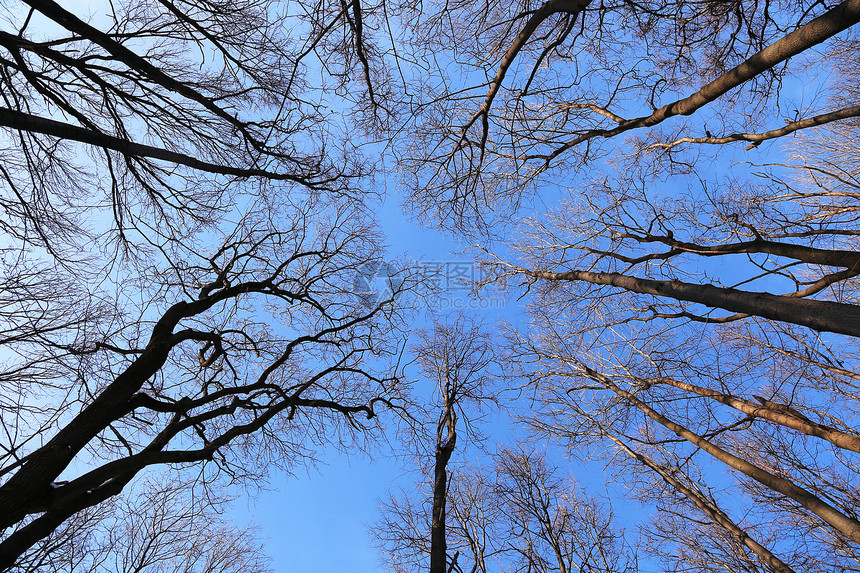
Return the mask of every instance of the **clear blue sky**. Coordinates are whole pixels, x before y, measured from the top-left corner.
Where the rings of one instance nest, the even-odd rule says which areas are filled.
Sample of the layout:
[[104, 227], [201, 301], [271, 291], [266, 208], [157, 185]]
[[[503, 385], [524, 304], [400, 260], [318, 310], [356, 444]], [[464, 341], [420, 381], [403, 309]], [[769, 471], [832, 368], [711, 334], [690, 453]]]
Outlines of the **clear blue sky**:
[[[245, 496], [237, 501], [233, 513], [236, 523], [244, 524], [252, 521], [259, 525], [276, 573], [296, 573], [310, 571], [317, 573], [370, 573], [387, 571], [380, 561], [379, 553], [372, 545], [369, 528], [379, 518], [378, 503], [392, 489], [414, 487], [419, 478], [415, 463], [405, 459], [395, 460], [384, 445], [371, 458], [363, 454], [347, 457], [333, 450], [319, 454], [324, 463], [312, 468], [298, 468], [292, 476], [272, 474], [268, 490], [254, 497]], [[386, 236], [390, 257], [427, 261], [468, 261], [472, 255], [462, 253], [469, 245], [421, 226], [401, 209], [402, 199], [393, 180], [388, 182], [385, 202], [379, 208], [380, 225]], [[606, 484], [601, 463], [563, 463], [563, 467], [594, 494], [611, 495], [613, 509], [620, 522], [635, 534], [636, 523], [648, 513], [637, 502], [624, 498], [624, 483]], [[719, 163], [721, 170], [735, 161], [735, 168], [742, 172], [752, 169], [741, 161], [765, 162], [775, 150], [768, 146], [749, 153], [739, 148], [724, 152], [731, 160]], [[516, 321], [522, 310], [514, 299], [503, 308], [487, 312], [489, 325], [501, 320]], [[720, 259], [714, 263], [714, 275], [729, 281], [736, 272], [731, 262]], [[486, 446], [490, 452], [507, 438], [493, 435]], [[497, 427], [505, 423], [501, 412], [492, 424]], [[468, 292], [456, 291], [453, 296], [466, 300]], [[644, 572], [656, 564], [643, 561], [641, 565]], [[455, 456], [475, 456], [473, 452], [458, 451]], [[419, 316], [416, 327], [422, 324]]]
[[[376, 549], [372, 547], [369, 527], [379, 518], [378, 501], [386, 497], [390, 489], [397, 487], [412, 488], [418, 478], [415, 463], [403, 458], [395, 460], [387, 446], [381, 445], [371, 458], [361, 453], [348, 457], [332, 449], [320, 453], [324, 463], [312, 468], [298, 468], [292, 476], [277, 473], [271, 476], [269, 491], [238, 499], [232, 513], [237, 523], [244, 524], [250, 521], [259, 525], [276, 573], [295, 573], [307, 571], [318, 573], [369, 573], [385, 571]], [[392, 259], [445, 262], [470, 261], [471, 255], [456, 253], [468, 246], [420, 225], [402, 211], [402, 199], [396, 191], [396, 183], [389, 181], [385, 202], [379, 206], [379, 220], [389, 248], [388, 253]], [[459, 290], [449, 293], [452, 298], [468, 300], [468, 291]], [[516, 304], [512, 302], [507, 310], [491, 311], [497, 317], [514, 311]], [[416, 328], [423, 324], [420, 315], [416, 320]]]
[[[417, 480], [414, 465], [404, 459], [394, 460], [382, 445], [372, 459], [362, 453], [348, 458], [332, 450], [321, 452], [322, 464], [309, 468], [297, 467], [293, 476], [275, 473], [270, 476], [269, 489], [252, 498], [245, 496], [237, 499], [231, 515], [239, 525], [251, 521], [260, 527], [275, 569], [279, 573], [296, 573], [310, 571], [317, 573], [371, 573], [385, 571], [371, 542], [369, 526], [378, 519], [378, 502], [394, 487], [410, 488]], [[379, 210], [380, 225], [387, 238], [390, 257], [442, 262], [469, 261], [469, 254], [459, 254], [467, 245], [423, 227], [404, 214], [400, 206], [402, 198], [393, 179], [385, 182], [385, 200]], [[738, 147], [731, 151], [737, 160], [764, 161], [773, 146], [765, 145], [749, 154]], [[488, 313], [493, 320], [500, 318], [515, 321], [519, 313], [517, 301], [511, 301], [506, 308]], [[615, 507], [617, 514], [635, 515], [639, 510], [635, 503], [619, 499]], [[65, 2], [78, 12], [88, 12], [99, 2], [84, 0]], [[593, 481], [602, 481], [602, 476], [589, 468]], [[452, 294], [464, 300], [469, 296], [464, 290]], [[570, 471], [584, 475], [583, 466], [572, 467]]]

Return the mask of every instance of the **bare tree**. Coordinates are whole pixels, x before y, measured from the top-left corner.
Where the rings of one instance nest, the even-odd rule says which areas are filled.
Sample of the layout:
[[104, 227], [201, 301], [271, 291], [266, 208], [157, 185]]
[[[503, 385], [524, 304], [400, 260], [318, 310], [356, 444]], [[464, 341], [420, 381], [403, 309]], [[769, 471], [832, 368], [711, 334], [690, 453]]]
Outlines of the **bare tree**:
[[[413, 350], [421, 375], [435, 386], [430, 407], [426, 408], [426, 419], [437, 417], [434, 427], [426, 432], [418, 424], [411, 439], [420, 459], [424, 459], [427, 441], [434, 444], [431, 467], [428, 471], [432, 478], [429, 528], [426, 529], [411, 500], [392, 499], [385, 512], [388, 516], [378, 525], [376, 534], [382, 545], [392, 551], [393, 563], [405, 563], [412, 567], [421, 567], [428, 553], [430, 573], [445, 573], [456, 567], [457, 557], [449, 555], [447, 518], [451, 484], [451, 458], [458, 445], [458, 435], [465, 433], [468, 439], [476, 437], [474, 414], [484, 402], [494, 402], [496, 397], [490, 387], [491, 377], [490, 369], [495, 360], [489, 336], [475, 319], [464, 314], [459, 314], [450, 322], [435, 322], [430, 330], [420, 331], [420, 338]], [[437, 406], [441, 411], [437, 414], [433, 411]]]
[[[494, 456], [495, 466], [492, 470], [479, 467], [461, 466], [449, 491], [447, 533], [450, 548], [454, 553], [449, 562], [449, 570], [482, 573], [500, 570], [550, 572], [590, 571], [597, 572], [637, 571], [637, 557], [615, 524], [612, 512], [603, 504], [586, 494], [574, 481], [559, 479], [559, 469], [548, 464], [544, 457], [533, 452], [502, 449]], [[426, 521], [426, 514], [406, 496], [399, 496], [385, 507], [385, 519], [377, 530], [391, 563], [410, 564], [402, 570], [420, 570], [419, 556], [429, 548], [417, 527]]]
[[258, 573], [270, 571], [261, 543], [256, 537], [257, 532], [252, 528], [239, 529], [226, 522], [219, 511], [227, 498], [223, 497], [215, 501], [209, 496], [196, 496], [193, 488], [173, 481], [165, 483], [150, 481], [130, 486], [128, 491], [101, 504], [78, 513], [50, 536], [35, 546], [22, 557], [16, 569], [34, 573], [39, 571], [136, 572], [174, 572], [225, 573], [247, 571]]
[[[267, 466], [299, 463], [323, 442], [360, 446], [381, 405], [392, 405], [399, 398], [399, 295], [411, 287], [408, 275], [392, 277], [386, 295], [369, 302], [354, 291], [355, 277], [383, 258], [379, 237], [362, 202], [364, 176], [373, 169], [358, 150], [363, 134], [384, 128], [389, 115], [386, 74], [373, 38], [381, 8], [353, 2], [289, 4], [265, 0], [108, 2], [89, 17], [50, 0], [29, 0], [6, 5], [0, 17], [0, 210], [0, 364], [0, 513], [0, 569], [38, 565], [33, 553], [70, 527], [99, 528], [101, 518], [119, 520], [134, 507], [114, 499], [137, 476], [159, 466], [207, 487], [264, 475]], [[149, 567], [199, 570], [241, 568], [241, 561], [208, 564], [175, 561]], [[190, 530], [216, 560], [216, 521]], [[145, 555], [110, 556], [131, 571]]]
[[[457, 424], [464, 411], [472, 404], [493, 399], [488, 389], [488, 367], [493, 363], [493, 356], [487, 335], [480, 331], [480, 327], [461, 314], [454, 323], [448, 325], [439, 323], [435, 324], [432, 331], [423, 333], [422, 343], [414, 350], [424, 376], [436, 384], [441, 410], [436, 426], [433, 471], [433, 492], [430, 549], [430, 573], [446, 573], [448, 569], [447, 528], [446, 523], [449, 474], [448, 466], [457, 444]], [[464, 423], [470, 423], [467, 417]]]
[[[505, 223], [508, 213], [543, 184], [566, 184], [572, 170], [585, 179], [603, 158], [631, 154], [652, 165], [655, 153], [662, 155], [660, 169], [681, 169], [700, 149], [684, 153], [691, 146], [718, 146], [739, 142], [752, 149], [765, 142], [828, 123], [856, 117], [860, 111], [856, 101], [796, 103], [780, 89], [784, 79], [804, 73], [804, 56], [860, 21], [860, 4], [854, 2], [733, 3], [707, 0], [684, 1], [600, 2], [567, 0], [523, 1], [500, 6], [463, 2], [423, 5], [407, 14], [424, 47], [427, 72], [416, 81], [415, 93], [428, 95], [417, 99], [407, 154], [415, 210], [426, 217], [468, 233]], [[783, 122], [785, 108], [798, 110]], [[684, 117], [696, 115], [695, 125]]]
[[[621, 291], [610, 295], [543, 288], [534, 316], [542, 325], [540, 333], [522, 342], [521, 351], [539, 357], [540, 367], [533, 370], [534, 381], [544, 389], [540, 399], [546, 406], [546, 415], [536, 416], [532, 423], [541, 433], [563, 437], [572, 449], [591, 444], [590, 452], [598, 452], [597, 442], [608, 440], [640, 463], [640, 469], [655, 472], [682, 497], [671, 503], [662, 498], [661, 537], [683, 547], [668, 554], [686, 553], [679, 567], [717, 567], [714, 550], [737, 549], [722, 556], [734, 571], [752, 560], [765, 570], [836, 570], [854, 561], [858, 541], [857, 498], [851, 483], [856, 477], [857, 432], [854, 399], [844, 395], [853, 384], [855, 364], [844, 343], [798, 328], [741, 315], [711, 324], [676, 301], [673, 313], [655, 309], [656, 304], [671, 306], [671, 294], [647, 302]], [[709, 488], [734, 491], [735, 500], [744, 498], [744, 524], [702, 492]], [[705, 550], [698, 535], [690, 535], [685, 520], [722, 531], [724, 542]], [[736, 490], [723, 482], [703, 457], [727, 465], [736, 474]], [[669, 509], [674, 504], [694, 506], [706, 519], [700, 522], [681, 509]], [[690, 473], [701, 474], [701, 487], [683, 476]], [[784, 530], [796, 531], [801, 523], [804, 535], [784, 535]], [[631, 442], [647, 449], [646, 454], [632, 451]], [[776, 546], [769, 548], [756, 538], [760, 534]]]
[[[111, 218], [120, 238], [128, 236], [128, 246], [151, 242], [155, 246], [220, 218], [249, 184], [252, 190], [262, 184], [315, 192], [348, 193], [355, 178], [366, 170], [344, 131], [346, 126], [325, 110], [364, 91], [380, 110], [385, 89], [366, 27], [374, 20], [373, 9], [363, 13], [360, 3], [325, 3], [292, 8], [267, 0], [250, 0], [233, 3], [153, 1], [106, 5], [91, 23], [51, 0], [13, 3], [3, 14], [0, 125], [4, 126], [3, 208], [6, 213], [4, 231], [16, 239], [68, 256], [93, 229], [81, 209], [98, 209], [100, 216]], [[307, 77], [322, 65], [323, 80], [316, 85]], [[350, 81], [355, 66], [365, 70], [361, 81]]]
[[[507, 6], [455, 2], [424, 11], [414, 26], [436, 53], [410, 135], [411, 196], [418, 213], [471, 235], [484, 232], [507, 241], [486, 259], [498, 278], [520, 285], [530, 322], [512, 333], [517, 360], [532, 382], [541, 411], [530, 420], [540, 436], [558, 437], [575, 454], [606, 457], [624, 468], [640, 496], [656, 483], [668, 494], [652, 534], [675, 543], [663, 551], [678, 569], [842, 571], [856, 568], [860, 523], [856, 490], [858, 337], [857, 152], [857, 2], [702, 2], [521, 2]], [[534, 196], [561, 197], [560, 206], [522, 221], [521, 201]], [[719, 531], [719, 542], [703, 543], [691, 531]], [[518, 224], [519, 238], [509, 241], [511, 227], [494, 227], [500, 221]], [[455, 42], [466, 30], [476, 30], [475, 41]]]
[[374, 533], [395, 571], [417, 571], [426, 568], [428, 556], [430, 571], [484, 573], [497, 570], [552, 572], [592, 571], [615, 572], [635, 570], [635, 556], [613, 523], [611, 511], [587, 495], [572, 481], [558, 479], [559, 471], [538, 454], [521, 450], [502, 449], [493, 458], [496, 467], [491, 471], [471, 464], [452, 463], [452, 455], [458, 443], [458, 424], [465, 424], [468, 435], [475, 436], [474, 417], [468, 413], [485, 400], [498, 401], [501, 388], [494, 392], [489, 382], [500, 375], [490, 371], [495, 359], [487, 336], [472, 321], [459, 314], [453, 325], [435, 324], [432, 331], [422, 333], [422, 341], [414, 351], [424, 376], [436, 383], [441, 410], [435, 429], [435, 445], [432, 466], [427, 472], [433, 496], [427, 503], [411, 493], [394, 494], [383, 506], [383, 518], [374, 528]]
[[558, 479], [558, 469], [548, 464], [544, 457], [532, 452], [502, 451], [497, 457], [497, 483], [494, 493], [501, 498], [502, 511], [509, 521], [505, 542], [514, 555], [514, 571], [563, 572], [583, 571], [611, 573], [638, 570], [635, 554], [629, 547], [615, 523], [611, 509], [585, 493], [574, 481]]
[[[286, 213], [267, 207], [265, 213], [252, 212], [210, 257], [188, 258], [172, 267], [155, 270], [151, 276], [160, 278], [137, 314], [110, 309], [100, 322], [78, 319], [22, 340], [14, 341], [21, 360], [12, 363], [7, 380], [21, 385], [17, 401], [9, 403], [2, 413], [7, 435], [0, 500], [8, 533], [0, 546], [7, 567], [26, 549], [78, 512], [120, 492], [138, 472], [153, 465], [168, 464], [180, 467], [201, 463], [235, 478], [253, 474], [270, 462], [289, 465], [310, 445], [362, 428], [356, 417], [373, 419], [378, 404], [389, 404], [398, 397], [397, 377], [385, 366], [387, 353], [398, 354], [387, 334], [393, 326], [392, 299], [408, 286], [402, 281], [392, 285], [392, 296], [368, 309], [349, 290], [353, 275], [377, 256], [368, 240], [369, 228], [357, 224], [355, 212], [345, 211], [312, 224], [303, 210], [285, 231]], [[290, 437], [294, 430], [312, 440], [305, 444]]]

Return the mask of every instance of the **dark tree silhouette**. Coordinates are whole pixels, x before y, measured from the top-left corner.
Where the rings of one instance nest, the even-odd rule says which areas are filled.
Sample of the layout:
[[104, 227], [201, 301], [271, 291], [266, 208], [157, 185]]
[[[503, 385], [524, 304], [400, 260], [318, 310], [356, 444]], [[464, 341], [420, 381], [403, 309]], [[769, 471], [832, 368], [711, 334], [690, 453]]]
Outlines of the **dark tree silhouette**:
[[[132, 506], [114, 497], [151, 467], [168, 468], [173, 479], [196, 481], [204, 488], [264, 476], [267, 466], [299, 463], [318, 445], [332, 441], [344, 445], [374, 426], [377, 409], [398, 399], [399, 307], [395, 300], [411, 283], [407, 276], [393, 277], [388, 291], [371, 304], [352, 292], [356, 274], [382, 258], [379, 236], [362, 203], [363, 177], [372, 170], [358, 149], [365, 134], [383, 127], [389, 116], [387, 87], [372, 36], [376, 8], [364, 10], [358, 2], [283, 4], [266, 0], [110, 2], [85, 15], [50, 0], [7, 3], [0, 17], [0, 234], [0, 419], [4, 431], [0, 443], [0, 570], [33, 566], [44, 549], [75, 526], [96, 527], [100, 508]], [[206, 522], [191, 531], [215, 558], [221, 542], [206, 541]]]

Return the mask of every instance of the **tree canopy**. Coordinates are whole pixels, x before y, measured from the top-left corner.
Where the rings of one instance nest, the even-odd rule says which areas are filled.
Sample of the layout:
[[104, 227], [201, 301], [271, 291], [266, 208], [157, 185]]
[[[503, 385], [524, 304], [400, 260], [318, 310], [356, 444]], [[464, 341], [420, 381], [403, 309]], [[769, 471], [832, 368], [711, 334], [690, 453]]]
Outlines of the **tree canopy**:
[[[857, 75], [857, 2], [520, 2], [504, 6], [458, 2], [422, 9], [414, 24], [431, 52], [421, 84], [427, 97], [415, 104], [410, 142], [402, 149], [416, 214], [477, 241], [494, 276], [485, 282], [508, 285], [529, 316], [526, 322], [509, 325], [505, 346], [534, 402], [522, 418], [531, 428], [529, 445], [553, 442], [584, 462], [604, 460], [611, 476], [629, 485], [632, 495], [654, 508], [654, 518], [639, 538], [643, 551], [672, 570], [841, 571], [855, 567], [858, 538], [856, 476], [857, 284]], [[535, 556], [522, 570], [565, 570], [564, 560], [548, 563]], [[482, 556], [464, 566], [461, 554], [457, 567], [482, 571]], [[516, 540], [496, 549], [515, 552]], [[587, 559], [576, 565], [590, 571]]]
[[[400, 306], [394, 299], [411, 284], [405, 274], [392, 283], [389, 295], [366, 305], [353, 291], [353, 274], [383, 258], [380, 236], [363, 203], [365, 176], [372, 170], [359, 151], [348, 117], [376, 114], [373, 85], [357, 10], [339, 5], [288, 5], [270, 1], [106, 3], [107, 12], [87, 17], [50, 0], [36, 0], [4, 8], [0, 82], [3, 161], [0, 171], [3, 288], [0, 333], [2, 439], [0, 501], [3, 515], [0, 568], [77, 570], [109, 556], [39, 559], [56, 543], [88, 544], [85, 530], [109, 507], [137, 511], [112, 499], [125, 489], [137, 491], [147, 467], [170, 466], [174, 483], [194, 483], [199, 492], [263, 475], [270, 464], [286, 468], [309, 457], [318, 444], [361, 444], [381, 405], [393, 405], [399, 396]], [[236, 560], [210, 570], [208, 557], [175, 564], [197, 571], [239, 569], [257, 559], [253, 543], [238, 539]], [[169, 490], [150, 494], [177, 524], [191, 519]], [[203, 523], [187, 535], [199, 535], [200, 549], [216, 559], [219, 542]], [[350, 79], [353, 69], [369, 71], [359, 80]], [[173, 551], [189, 551], [177, 537]]]
[[[673, 571], [843, 571], [856, 569], [860, 551], [858, 403], [860, 127], [860, 1], [522, 0], [511, 3], [240, 0], [110, 1], [88, 13], [51, 0], [7, 1], [0, 17], [0, 424], [0, 570], [266, 570], [255, 536], [231, 530], [210, 504], [183, 501], [311, 459], [319, 445], [359, 449], [383, 434], [382, 412], [408, 426], [406, 454], [419, 458], [426, 486], [390, 500], [374, 535], [396, 570], [634, 571], [654, 563]], [[471, 243], [486, 272], [475, 291], [504, 286], [513, 309], [510, 323], [480, 328], [480, 317], [441, 317], [410, 346], [416, 303], [404, 295], [434, 278], [406, 264], [394, 265], [377, 222], [378, 199], [401, 187], [406, 209], [424, 225]], [[459, 455], [481, 422], [468, 413], [479, 402], [512, 412], [520, 441], [477, 454], [484, 466]], [[636, 532], [611, 518], [618, 499], [603, 501], [563, 471], [599, 461], [616, 484], [613, 497], [638, 500], [652, 515]], [[369, 273], [389, 282], [382, 296], [361, 291]], [[141, 526], [174, 523], [176, 535]], [[235, 536], [234, 558], [224, 555], [226, 537]]]

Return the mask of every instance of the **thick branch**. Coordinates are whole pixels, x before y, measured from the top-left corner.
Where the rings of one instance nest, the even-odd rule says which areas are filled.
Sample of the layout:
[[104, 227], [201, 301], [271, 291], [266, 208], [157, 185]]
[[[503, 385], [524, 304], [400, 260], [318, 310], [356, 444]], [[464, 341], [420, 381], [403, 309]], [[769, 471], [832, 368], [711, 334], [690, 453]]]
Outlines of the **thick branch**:
[[136, 143], [125, 139], [58, 121], [0, 107], [0, 125], [25, 132], [40, 133], [58, 138], [71, 140], [119, 152], [125, 155], [156, 159], [211, 173], [243, 177], [262, 177], [267, 179], [292, 181], [312, 187], [323, 185], [325, 181], [309, 181], [295, 175], [254, 168], [242, 168], [201, 160], [191, 156], [162, 148]]
[[702, 387], [669, 378], [662, 377], [648, 382], [662, 383], [706, 397], [731, 407], [748, 415], [764, 419], [811, 436], [827, 440], [838, 447], [860, 453], [860, 437], [849, 434], [814, 422], [797, 412], [786, 406], [765, 401], [760, 405], [726, 394]]
[[205, 96], [181, 81], [176, 80], [108, 35], [84, 22], [52, 0], [23, 0], [29, 5], [68, 30], [99, 45], [115, 58], [129, 67], [142, 73], [163, 87], [199, 103], [212, 113], [228, 122], [243, 133], [244, 136], [258, 148], [263, 148], [247, 131], [246, 125], [223, 109], [213, 103], [212, 99]]
[[500, 89], [505, 76], [519, 53], [540, 25], [553, 14], [560, 13], [567, 13], [575, 16], [581, 12], [590, 4], [591, 0], [548, 0], [539, 9], [533, 12], [503, 57], [495, 76], [491, 82], [489, 91], [482, 106], [464, 130], [473, 124], [478, 117], [487, 115], [496, 95]]
[[584, 271], [551, 272], [520, 269], [519, 272], [532, 277], [556, 281], [584, 282], [617, 287], [633, 292], [697, 303], [726, 310], [799, 325], [816, 330], [833, 332], [860, 338], [860, 307], [849, 304], [800, 298], [789, 295], [778, 295], [745, 291], [706, 284], [692, 284], [675, 280], [669, 281], [645, 279], [621, 274]]
[[631, 393], [624, 390], [615, 384], [612, 379], [575, 360], [586, 376], [602, 385], [640, 410], [647, 416], [682, 438], [711, 455], [716, 459], [740, 472], [776, 492], [783, 494], [811, 512], [856, 543], [860, 543], [860, 522], [844, 514], [814, 494], [786, 479], [775, 475], [725, 450], [708, 440], [662, 415]]
[[[739, 254], [764, 253], [792, 259], [806, 263], [843, 268], [860, 271], [860, 252], [836, 249], [824, 249], [757, 238], [749, 241], [717, 245], [703, 245], [677, 240], [670, 236], [649, 235], [643, 236], [622, 234], [621, 237], [630, 237], [641, 243], [661, 243], [683, 252], [695, 254], [706, 257], [730, 254]], [[674, 251], [668, 255], [679, 253]]]
[[571, 140], [543, 158], [547, 163], [575, 145], [598, 136], [609, 138], [634, 129], [654, 126], [673, 116], [692, 114], [724, 94], [762, 73], [824, 41], [860, 22], [860, 0], [847, 0], [841, 4], [783, 37], [754, 55], [739, 65], [710, 82], [688, 97], [666, 104], [649, 115], [621, 122], [618, 126], [612, 129], [599, 129], [591, 130]]
[[792, 32], [765, 48], [734, 68], [705, 85], [692, 95], [662, 107], [649, 116], [632, 120], [618, 128], [622, 131], [635, 127], [652, 126], [674, 115], [689, 115], [734, 88], [796, 55], [801, 53], [860, 22], [860, 0], [847, 0], [836, 7]]
[[139, 391], [145, 382], [163, 367], [171, 350], [179, 341], [174, 338], [173, 331], [182, 319], [206, 311], [219, 301], [246, 291], [247, 285], [239, 285], [228, 291], [221, 291], [220, 296], [189, 303], [182, 301], [171, 306], [153, 327], [152, 334], [144, 351], [102, 392], [43, 446], [31, 454], [27, 462], [5, 483], [0, 488], [0, 528], [11, 526], [30, 513], [47, 490], [48, 486], [68, 465], [77, 453], [112, 422], [131, 410], [131, 397]]

